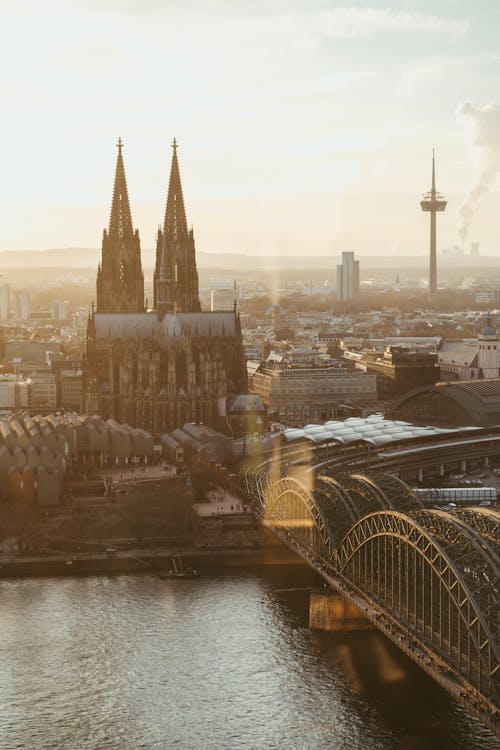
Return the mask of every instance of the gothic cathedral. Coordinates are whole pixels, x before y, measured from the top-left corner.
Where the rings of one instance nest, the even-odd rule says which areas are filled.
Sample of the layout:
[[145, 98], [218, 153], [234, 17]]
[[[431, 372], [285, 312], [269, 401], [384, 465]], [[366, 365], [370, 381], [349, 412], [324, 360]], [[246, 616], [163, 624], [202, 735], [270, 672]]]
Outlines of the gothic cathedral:
[[187, 226], [175, 139], [163, 229], [158, 230], [154, 282], [154, 309], [147, 309], [144, 298], [144, 287], [139, 234], [133, 227], [126, 181], [121, 140], [119, 140], [117, 161], [109, 227], [103, 234], [102, 259], [97, 272], [97, 305], [89, 317], [87, 329], [87, 354], [84, 370], [85, 405], [87, 413], [96, 413], [159, 434], [172, 430], [188, 421], [203, 422], [217, 429], [224, 428], [226, 399], [230, 396], [246, 392], [247, 378], [238, 312], [201, 312], [193, 230]]

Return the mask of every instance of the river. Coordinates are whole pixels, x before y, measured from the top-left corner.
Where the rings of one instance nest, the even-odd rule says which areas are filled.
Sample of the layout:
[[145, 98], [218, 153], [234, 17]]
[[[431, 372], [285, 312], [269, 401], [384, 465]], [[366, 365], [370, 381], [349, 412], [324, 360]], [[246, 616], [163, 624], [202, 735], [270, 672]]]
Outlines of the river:
[[309, 572], [300, 572], [277, 568], [254, 572], [220, 572], [196, 580], [162, 581], [151, 575], [0, 580], [0, 750], [126, 750], [176, 748], [183, 750], [330, 750], [489, 750], [500, 747], [489, 733], [393, 646], [377, 632], [339, 635], [311, 632], [306, 626], [307, 592], [283, 590], [309, 584]]

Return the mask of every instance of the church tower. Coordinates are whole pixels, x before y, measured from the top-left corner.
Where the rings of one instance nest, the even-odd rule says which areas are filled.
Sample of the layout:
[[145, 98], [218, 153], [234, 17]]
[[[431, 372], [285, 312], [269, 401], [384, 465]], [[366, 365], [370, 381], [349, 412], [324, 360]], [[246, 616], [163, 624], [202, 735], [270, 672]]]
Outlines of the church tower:
[[493, 325], [491, 316], [488, 312], [486, 319], [485, 324], [478, 337], [478, 363], [479, 377], [487, 379], [499, 377], [499, 341], [497, 333]]
[[118, 152], [109, 228], [103, 232], [102, 249], [102, 259], [97, 271], [97, 313], [114, 313], [118, 312], [137, 313], [144, 312], [144, 280], [141, 263], [140, 240], [138, 230], [133, 228], [126, 181], [122, 150], [123, 145], [120, 138], [117, 145]]
[[193, 229], [188, 230], [187, 224], [177, 154], [177, 143], [175, 138], [172, 145], [173, 153], [165, 216], [163, 228], [158, 231], [157, 241], [156, 262], [154, 276], [154, 306], [160, 321], [167, 313], [188, 312], [200, 312], [200, 306]]

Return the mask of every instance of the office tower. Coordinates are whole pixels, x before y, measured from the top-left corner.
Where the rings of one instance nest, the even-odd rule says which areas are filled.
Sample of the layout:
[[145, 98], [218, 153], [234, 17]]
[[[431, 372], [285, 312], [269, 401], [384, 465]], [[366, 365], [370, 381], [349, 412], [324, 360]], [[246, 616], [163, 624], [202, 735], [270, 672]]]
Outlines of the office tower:
[[359, 261], [354, 260], [354, 252], [342, 252], [342, 264], [337, 266], [337, 301], [349, 301], [357, 298], [359, 294]]

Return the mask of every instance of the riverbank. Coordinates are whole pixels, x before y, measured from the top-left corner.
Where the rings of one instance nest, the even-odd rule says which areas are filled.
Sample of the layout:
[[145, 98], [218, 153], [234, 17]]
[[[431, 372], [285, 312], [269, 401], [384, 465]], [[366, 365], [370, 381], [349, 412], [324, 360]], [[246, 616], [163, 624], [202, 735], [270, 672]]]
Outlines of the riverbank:
[[230, 549], [225, 548], [197, 549], [192, 547], [169, 549], [145, 550], [138, 549], [108, 554], [70, 554], [64, 555], [23, 557], [0, 561], [0, 578], [81, 575], [108, 575], [142, 571], [163, 572], [170, 570], [172, 555], [181, 556], [184, 564], [192, 566], [200, 570], [206, 569], [230, 567], [247, 567], [273, 565], [303, 564], [303, 560], [286, 547], [272, 546], [273, 547]]

